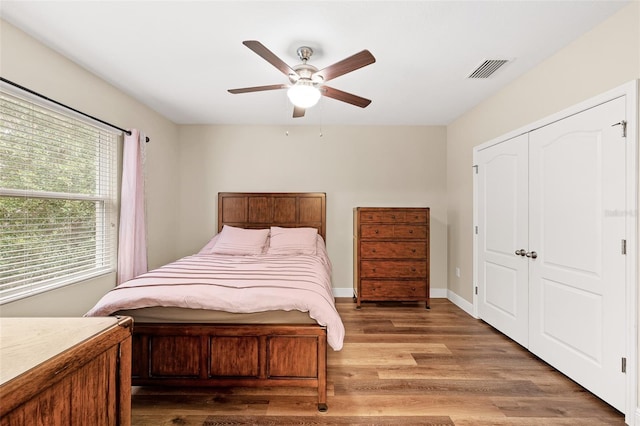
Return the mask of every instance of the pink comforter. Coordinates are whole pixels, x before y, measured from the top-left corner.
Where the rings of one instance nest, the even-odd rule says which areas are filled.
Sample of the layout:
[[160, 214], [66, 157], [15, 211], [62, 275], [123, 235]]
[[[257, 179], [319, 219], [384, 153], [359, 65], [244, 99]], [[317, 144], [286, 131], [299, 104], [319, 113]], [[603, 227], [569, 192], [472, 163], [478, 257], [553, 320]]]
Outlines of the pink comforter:
[[115, 288], [105, 295], [85, 316], [107, 316], [121, 310], [160, 306], [215, 310], [238, 313], [248, 313], [275, 310], [297, 310], [308, 313], [318, 324], [327, 327], [327, 342], [336, 351], [342, 348], [344, 336], [344, 327], [335, 306], [330, 279], [331, 269], [329, 261], [321, 256], [305, 255], [288, 256], [276, 255], [239, 256], [198, 254], [186, 257], [146, 273]]

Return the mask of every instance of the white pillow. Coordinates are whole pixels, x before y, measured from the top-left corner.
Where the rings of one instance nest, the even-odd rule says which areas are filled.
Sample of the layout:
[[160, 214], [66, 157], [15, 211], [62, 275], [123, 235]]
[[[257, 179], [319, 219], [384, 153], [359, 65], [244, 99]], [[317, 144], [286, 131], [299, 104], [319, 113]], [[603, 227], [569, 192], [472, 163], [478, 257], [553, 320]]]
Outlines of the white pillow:
[[288, 255], [303, 254], [316, 255], [316, 244], [318, 232], [316, 228], [291, 228], [271, 227], [270, 241], [267, 254], [281, 254]]
[[219, 237], [211, 251], [212, 254], [247, 255], [252, 255], [263, 254], [269, 233], [269, 229], [245, 229], [224, 225]]

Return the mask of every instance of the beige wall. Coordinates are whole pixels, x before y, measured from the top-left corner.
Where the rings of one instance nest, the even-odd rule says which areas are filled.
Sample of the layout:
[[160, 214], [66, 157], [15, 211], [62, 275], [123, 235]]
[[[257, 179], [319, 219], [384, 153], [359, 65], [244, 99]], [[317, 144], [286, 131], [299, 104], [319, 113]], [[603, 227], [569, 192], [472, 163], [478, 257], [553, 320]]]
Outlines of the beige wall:
[[338, 296], [352, 296], [352, 209], [357, 206], [427, 206], [431, 208], [431, 286], [445, 292], [446, 285], [446, 133], [444, 127], [322, 127], [322, 138], [318, 127], [236, 126], [181, 126], [180, 131], [181, 156], [180, 215], [179, 250], [184, 256], [200, 249], [214, 233], [217, 222], [217, 193], [224, 191], [315, 191], [327, 193], [327, 247], [333, 266], [333, 285]]
[[[174, 243], [177, 230], [177, 215], [174, 202], [177, 192], [178, 171], [176, 159], [178, 155], [177, 126], [104, 81], [53, 51], [4, 21], [0, 20], [0, 76], [89, 114], [115, 124], [122, 128], [135, 127], [144, 130], [152, 140], [147, 147], [147, 182], [149, 265], [154, 267], [175, 259], [175, 248]], [[115, 285], [114, 273], [81, 284], [69, 286], [32, 297], [0, 306], [0, 316], [70, 316], [83, 314], [107, 291]]]
[[[456, 120], [447, 127], [447, 181], [448, 205], [447, 215], [448, 231], [448, 289], [471, 304], [473, 297], [472, 253], [473, 199], [472, 151], [475, 146], [635, 79], [640, 78], [640, 2], [634, 2], [496, 94]], [[460, 267], [462, 277], [456, 278], [455, 267]]]

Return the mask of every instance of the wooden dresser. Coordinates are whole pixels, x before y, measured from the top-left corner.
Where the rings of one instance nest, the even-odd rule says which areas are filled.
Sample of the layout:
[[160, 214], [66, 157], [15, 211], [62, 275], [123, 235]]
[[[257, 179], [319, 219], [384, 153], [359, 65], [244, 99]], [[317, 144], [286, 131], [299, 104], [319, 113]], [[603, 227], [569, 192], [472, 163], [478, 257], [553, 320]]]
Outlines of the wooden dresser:
[[93, 318], [0, 318], [0, 426], [59, 425], [86, 425], [107, 426], [114, 425], [127, 426], [131, 424], [131, 336], [133, 321], [128, 317], [99, 317]]
[[389, 208], [359, 207], [354, 209], [354, 298], [357, 304], [357, 308], [361, 308], [361, 302], [374, 301], [424, 301], [427, 309], [430, 307], [429, 290], [429, 208]]

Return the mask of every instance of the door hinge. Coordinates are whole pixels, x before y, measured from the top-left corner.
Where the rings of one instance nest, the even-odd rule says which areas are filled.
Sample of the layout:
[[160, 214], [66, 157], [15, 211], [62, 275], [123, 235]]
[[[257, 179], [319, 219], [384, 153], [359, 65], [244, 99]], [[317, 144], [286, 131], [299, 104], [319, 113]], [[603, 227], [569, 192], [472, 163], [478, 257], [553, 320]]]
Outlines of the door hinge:
[[475, 295], [478, 295], [478, 286], [475, 286]]
[[622, 255], [626, 255], [627, 253], [627, 244], [626, 239], [622, 239], [621, 242], [621, 253]]
[[472, 167], [474, 168], [475, 172], [475, 174], [479, 174], [478, 173], [479, 166], [477, 165], [473, 165]]
[[475, 226], [475, 233], [477, 236], [478, 232], [478, 226]]
[[625, 120], [623, 120], [619, 122], [612, 125], [612, 127], [620, 125], [622, 130], [622, 137], [626, 137], [627, 121]]
[[626, 357], [622, 357], [621, 360], [621, 369], [622, 373], [626, 373], [626, 367], [627, 361]]

